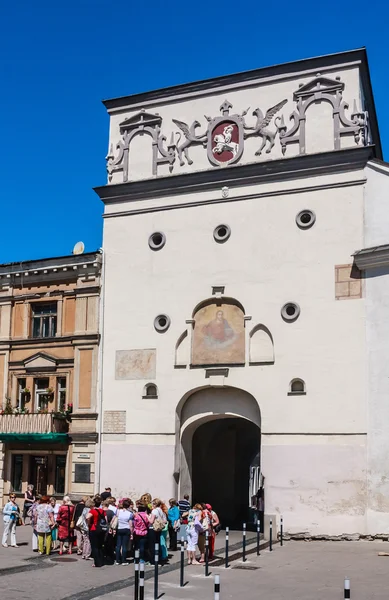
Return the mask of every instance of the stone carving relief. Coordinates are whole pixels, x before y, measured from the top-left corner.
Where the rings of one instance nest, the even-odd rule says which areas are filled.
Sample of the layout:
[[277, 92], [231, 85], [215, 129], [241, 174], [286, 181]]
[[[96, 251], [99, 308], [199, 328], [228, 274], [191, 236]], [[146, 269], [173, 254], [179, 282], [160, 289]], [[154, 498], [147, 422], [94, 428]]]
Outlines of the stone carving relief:
[[[193, 161], [189, 155], [190, 146], [201, 145], [206, 149], [208, 160], [212, 165], [221, 167], [237, 163], [242, 157], [244, 150], [244, 141], [251, 136], [261, 138], [262, 142], [254, 156], [260, 156], [264, 150], [268, 155], [275, 146], [277, 134], [284, 156], [289, 144], [299, 144], [299, 154], [306, 154], [306, 111], [313, 103], [328, 102], [332, 107], [334, 146], [335, 151], [341, 149], [341, 137], [347, 135], [353, 135], [355, 144], [363, 146], [369, 143], [368, 112], [358, 109], [355, 101], [350, 118], [346, 114], [350, 106], [343, 100], [344, 83], [340, 81], [340, 76], [333, 79], [319, 75], [301, 87], [292, 95], [297, 107], [290, 115], [289, 119], [292, 123], [288, 130], [283, 113], [277, 116], [287, 103], [287, 99], [282, 100], [264, 112], [258, 107], [251, 114], [257, 119], [254, 125], [247, 124], [245, 120], [249, 107], [240, 113], [230, 114], [233, 105], [226, 99], [220, 107], [221, 116], [212, 117], [204, 115], [207, 122], [205, 129], [196, 134], [202, 123], [195, 119], [191, 125], [177, 119], [171, 119], [179, 130], [171, 134], [169, 144], [166, 136], [161, 133], [162, 117], [157, 113], [153, 114], [143, 110], [120, 123], [119, 127], [122, 138], [116, 145], [116, 155], [112, 146], [106, 158], [109, 182], [115, 171], [123, 171], [123, 183], [130, 179], [129, 145], [136, 135], [147, 135], [151, 137], [152, 151], [152, 174], [157, 177], [159, 165], [168, 165], [172, 173], [177, 157], [179, 166], [192, 165]], [[275, 131], [268, 127], [274, 119]]]
[[340, 81], [340, 77], [332, 79], [318, 75], [305, 85], [301, 84], [298, 90], [294, 93], [293, 98], [297, 105], [297, 109], [290, 115], [290, 119], [294, 123], [288, 131], [282, 116], [279, 128], [282, 153], [285, 154], [288, 144], [299, 143], [299, 154], [306, 154], [306, 111], [312, 103], [329, 102], [332, 107], [334, 134], [334, 150], [341, 150], [341, 137], [345, 135], [354, 134], [355, 143], [362, 146], [368, 144], [368, 115], [367, 111], [358, 110], [354, 99], [354, 109], [349, 120], [345, 114], [349, 106], [343, 99], [342, 95], [345, 87], [344, 83]]
[[115, 158], [112, 146], [106, 158], [109, 181], [112, 181], [112, 175], [114, 171], [123, 171], [123, 182], [127, 182], [129, 178], [129, 147], [132, 140], [136, 135], [141, 135], [148, 134], [152, 139], [152, 172], [154, 176], [158, 175], [157, 170], [159, 165], [164, 164], [169, 164], [169, 170], [172, 171], [176, 156], [175, 151], [175, 146], [172, 134], [170, 143], [165, 148], [165, 143], [167, 139], [161, 132], [162, 117], [158, 113], [154, 114], [148, 113], [143, 108], [140, 112], [119, 124], [122, 139], [117, 145], [116, 150], [119, 152]]

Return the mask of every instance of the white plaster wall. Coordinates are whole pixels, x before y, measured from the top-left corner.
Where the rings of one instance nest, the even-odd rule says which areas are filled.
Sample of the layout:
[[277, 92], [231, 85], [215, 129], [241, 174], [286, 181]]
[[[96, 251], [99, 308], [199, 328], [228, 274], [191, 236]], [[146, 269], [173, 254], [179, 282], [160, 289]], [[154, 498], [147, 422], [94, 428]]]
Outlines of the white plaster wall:
[[[366, 477], [366, 436], [310, 436], [272, 436], [262, 435], [262, 471], [266, 479], [266, 514], [283, 514], [285, 530], [291, 533], [306, 532], [316, 535], [324, 534], [333, 535], [356, 532], [362, 534], [366, 533], [366, 508], [367, 500]], [[268, 473], [271, 479], [268, 483]]]
[[367, 164], [366, 171], [365, 210], [364, 214], [365, 224], [365, 236], [364, 247], [368, 248], [371, 247], [389, 243], [389, 166], [377, 161], [373, 161]]
[[[389, 348], [389, 267], [365, 270], [366, 305], [366, 330], [368, 354], [368, 383], [369, 387], [368, 424], [368, 530], [380, 533], [387, 533], [389, 526], [389, 437], [388, 433], [389, 413], [389, 383], [388, 370]], [[389, 170], [387, 166], [372, 162], [366, 169], [367, 177], [365, 196], [365, 248], [389, 243]]]
[[[172, 199], [143, 201], [114, 207], [117, 211], [159, 206], [160, 211], [106, 218], [104, 228], [104, 245], [106, 265], [105, 292], [103, 410], [127, 410], [127, 431], [125, 444], [103, 440], [102, 486], [110, 485], [115, 489], [131, 485], [138, 494], [149, 488], [152, 495], [163, 495], [173, 488], [174, 456], [173, 446], [156, 442], [160, 434], [175, 434], [176, 407], [185, 394], [208, 384], [203, 369], [174, 369], [175, 345], [196, 305], [210, 296], [212, 285], [226, 285], [225, 295], [237, 298], [250, 316], [247, 333], [258, 323], [263, 323], [273, 333], [276, 364], [230, 369], [225, 385], [243, 389], [253, 395], [260, 407], [263, 435], [288, 434], [288, 449], [278, 441], [264, 446], [263, 463], [269, 495], [267, 510], [289, 512], [289, 528], [340, 533], [349, 530], [362, 530], [364, 515], [345, 512], [338, 490], [346, 490], [346, 498], [353, 498], [355, 483], [343, 483], [349, 479], [360, 483], [367, 477], [363, 436], [366, 431], [365, 317], [363, 300], [335, 301], [334, 265], [351, 263], [350, 255], [363, 245], [363, 189], [362, 185], [306, 192], [302, 190], [320, 182], [328, 185], [352, 178], [349, 174], [298, 181], [302, 193], [259, 197], [266, 190], [284, 190], [286, 184], [251, 187], [249, 193], [257, 196], [234, 202], [234, 193], [241, 197], [248, 190], [235, 187], [231, 201], [201, 206], [188, 206], [195, 196], [190, 194], [175, 199], [177, 209], [162, 210]], [[146, 380], [115, 381], [115, 352], [120, 349], [157, 348], [156, 382], [159, 392], [159, 400], [141, 400]], [[321, 496], [324, 508], [307, 507], [306, 497], [290, 481], [295, 481], [298, 468], [307, 495], [313, 489]], [[280, 316], [281, 306], [288, 301], [295, 301], [301, 306], [301, 317], [294, 323], [285, 323]], [[296, 213], [307, 208], [316, 212], [316, 224], [310, 229], [302, 232], [295, 224]], [[297, 376], [307, 383], [307, 396], [287, 397], [289, 381]], [[230, 225], [232, 233], [227, 243], [218, 245], [213, 239], [213, 228], [222, 223]], [[165, 247], [156, 253], [149, 249], [148, 236], [154, 231], [163, 231], [167, 239]], [[171, 326], [165, 334], [158, 334], [153, 327], [154, 318], [163, 312], [171, 316]], [[311, 436], [303, 449], [295, 434], [328, 434], [329, 444], [321, 446]], [[144, 444], [134, 445], [129, 441], [132, 433], [143, 434]], [[294, 457], [296, 462], [285, 461], [285, 452]], [[354, 179], [362, 178], [363, 173], [352, 173]]]
[[[245, 109], [250, 109], [245, 118], [247, 126], [254, 126], [257, 118], [252, 115], [254, 109], [260, 108], [265, 116], [267, 110], [286, 98], [289, 101], [277, 115], [283, 115], [288, 129], [294, 123], [288, 118], [297, 107], [292, 94], [298, 90], [300, 84], [304, 85], [316, 77], [316, 71], [301, 73], [294, 73], [289, 75], [249, 84], [239, 89], [235, 87], [221, 91], [213, 88], [201, 97], [188, 99], [170, 98], [126, 109], [121, 109], [111, 113], [110, 126], [110, 144], [116, 153], [116, 145], [121, 139], [119, 124], [144, 109], [148, 112], [157, 113], [162, 117], [162, 132], [170, 143], [172, 133], [181, 131], [171, 120], [175, 119], [184, 122], [189, 126], [197, 119], [201, 125], [196, 131], [196, 136], [206, 132], [208, 125], [204, 115], [212, 118], [221, 116], [220, 107], [226, 98], [233, 106], [229, 114], [241, 114]], [[314, 105], [307, 110], [306, 133], [309, 142], [308, 153], [322, 152], [334, 149], [332, 109], [327, 102], [319, 104], [319, 111]], [[133, 150], [131, 141], [129, 180], [143, 179], [152, 177], [151, 149], [151, 136], [145, 135], [141, 137], [136, 136]], [[358, 65], [341, 68], [325, 69], [321, 74], [334, 80], [338, 75], [345, 84], [344, 99], [352, 108], [354, 98], [360, 106], [361, 94]], [[277, 136], [276, 143], [271, 154], [262, 153], [261, 157], [256, 157], [255, 153], [261, 145], [262, 139], [255, 136], [244, 140], [244, 153], [239, 164], [282, 158], [281, 147]], [[207, 151], [200, 145], [194, 145], [189, 148], [189, 153], [194, 165], [180, 166], [177, 158], [173, 168], [173, 174], [188, 173], [201, 170], [219, 168], [211, 165], [207, 157]], [[286, 157], [292, 157], [299, 153], [298, 144], [292, 144], [287, 146]], [[123, 182], [123, 172], [114, 172], [111, 184]], [[158, 175], [170, 175], [168, 165], [158, 166]], [[350, 147], [350, 138], [342, 138], [342, 148]], [[268, 128], [272, 131], [277, 131], [273, 120]], [[182, 133], [180, 144], [185, 140]], [[352, 117], [349, 110], [347, 116]]]

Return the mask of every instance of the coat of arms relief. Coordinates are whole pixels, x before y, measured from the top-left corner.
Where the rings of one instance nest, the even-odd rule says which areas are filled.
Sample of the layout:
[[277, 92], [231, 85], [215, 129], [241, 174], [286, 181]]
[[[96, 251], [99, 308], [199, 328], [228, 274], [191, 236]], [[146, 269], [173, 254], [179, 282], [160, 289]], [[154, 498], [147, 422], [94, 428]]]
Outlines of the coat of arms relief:
[[123, 183], [131, 180], [131, 166], [129, 162], [129, 149], [132, 139], [137, 135], [147, 135], [151, 136], [152, 152], [152, 175], [157, 177], [159, 165], [167, 164], [171, 173], [175, 167], [194, 164], [189, 152], [192, 146], [201, 145], [206, 152], [209, 162], [216, 167], [223, 167], [238, 163], [243, 156], [245, 140], [251, 137], [260, 139], [261, 143], [253, 156], [245, 156], [249, 162], [258, 157], [271, 153], [276, 143], [280, 144], [284, 156], [289, 144], [298, 144], [299, 154], [305, 154], [305, 131], [306, 111], [313, 102], [327, 101], [332, 105], [334, 145], [334, 150], [341, 149], [341, 138], [345, 135], [353, 135], [356, 145], [363, 146], [369, 144], [368, 115], [366, 111], [357, 109], [356, 101], [349, 119], [346, 114], [349, 106], [343, 99], [344, 84], [339, 77], [332, 79], [318, 75], [314, 79], [303, 85], [292, 95], [297, 107], [289, 116], [291, 124], [288, 130], [283, 112], [288, 100], [284, 98], [264, 112], [259, 108], [254, 108], [249, 118], [256, 117], [251, 123], [247, 117], [251, 108], [243, 109], [241, 113], [232, 113], [233, 105], [226, 99], [220, 107], [220, 114], [215, 117], [204, 115], [205, 121], [203, 125], [196, 118], [190, 125], [178, 119], [171, 119], [176, 131], [171, 131], [169, 142], [162, 132], [163, 118], [157, 113], [153, 114], [143, 110], [122, 122], [119, 126], [122, 137], [116, 147], [116, 156], [112, 146], [107, 157], [107, 168], [110, 182], [115, 171], [123, 171]]

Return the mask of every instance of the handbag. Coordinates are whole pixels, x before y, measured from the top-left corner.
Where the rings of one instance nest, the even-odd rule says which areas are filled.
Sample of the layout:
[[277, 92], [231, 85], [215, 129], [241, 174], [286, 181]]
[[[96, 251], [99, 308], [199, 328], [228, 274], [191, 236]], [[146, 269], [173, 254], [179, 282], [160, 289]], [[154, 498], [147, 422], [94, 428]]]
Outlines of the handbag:
[[164, 517], [162, 510], [159, 510], [159, 513], [161, 516], [156, 517], [152, 525], [153, 530], [157, 532], [161, 532], [165, 528], [166, 522], [166, 517], [164, 520], [163, 515]]
[[77, 528], [81, 529], [83, 525], [83, 519], [82, 514], [78, 519], [76, 525]]
[[118, 516], [116, 515], [115, 514], [111, 521], [110, 525], [110, 529], [115, 530], [118, 528]]

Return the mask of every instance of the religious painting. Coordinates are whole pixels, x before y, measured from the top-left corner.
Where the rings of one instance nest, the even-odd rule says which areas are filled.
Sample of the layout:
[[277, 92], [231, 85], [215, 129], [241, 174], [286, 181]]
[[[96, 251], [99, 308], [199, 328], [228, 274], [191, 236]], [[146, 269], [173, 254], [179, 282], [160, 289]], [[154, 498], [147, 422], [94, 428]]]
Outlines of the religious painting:
[[232, 304], [211, 304], [200, 309], [195, 315], [194, 319], [195, 321], [193, 334], [192, 357], [192, 365], [237, 364], [244, 364], [245, 360], [245, 350], [244, 317], [243, 311], [237, 306]]

